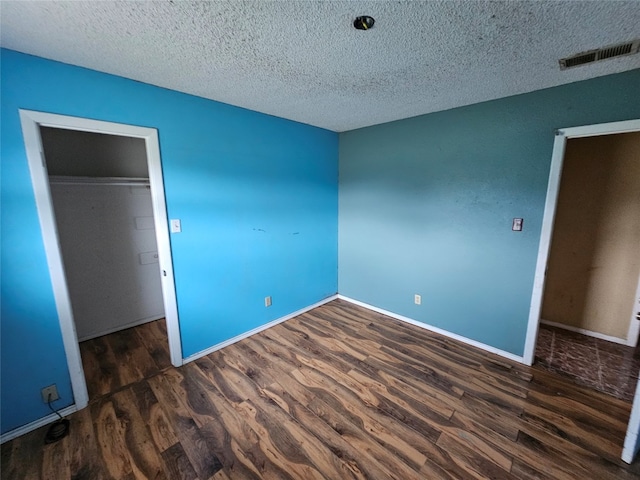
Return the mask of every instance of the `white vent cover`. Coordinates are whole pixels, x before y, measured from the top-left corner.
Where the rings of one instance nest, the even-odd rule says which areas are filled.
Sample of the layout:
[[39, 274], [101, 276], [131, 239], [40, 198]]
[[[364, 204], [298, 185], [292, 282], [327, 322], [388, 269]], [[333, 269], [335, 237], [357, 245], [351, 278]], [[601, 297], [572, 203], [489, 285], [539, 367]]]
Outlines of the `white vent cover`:
[[615, 57], [629, 55], [638, 53], [640, 50], [640, 38], [632, 41], [609, 46], [598, 49], [583, 52], [573, 56], [564, 58], [559, 60], [561, 70], [563, 70]]

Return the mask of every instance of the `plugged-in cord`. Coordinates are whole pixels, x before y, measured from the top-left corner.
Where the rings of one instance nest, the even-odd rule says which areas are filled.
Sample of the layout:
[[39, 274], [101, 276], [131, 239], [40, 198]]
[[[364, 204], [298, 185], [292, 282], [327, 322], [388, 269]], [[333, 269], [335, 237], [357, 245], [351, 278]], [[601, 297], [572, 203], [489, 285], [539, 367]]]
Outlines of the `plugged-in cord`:
[[49, 428], [45, 437], [45, 444], [53, 443], [65, 437], [69, 432], [69, 427], [70, 423], [69, 420], [63, 418], [57, 410], [53, 408], [52, 403], [52, 395], [53, 394], [49, 393], [47, 399], [47, 403], [52, 412], [53, 412], [59, 417]]
[[58, 416], [61, 421], [64, 418], [59, 414], [58, 410], [54, 409], [52, 406], [52, 398], [51, 400], [52, 395], [50, 392], [48, 395], [47, 401], [48, 405], [52, 412], [53, 412]]

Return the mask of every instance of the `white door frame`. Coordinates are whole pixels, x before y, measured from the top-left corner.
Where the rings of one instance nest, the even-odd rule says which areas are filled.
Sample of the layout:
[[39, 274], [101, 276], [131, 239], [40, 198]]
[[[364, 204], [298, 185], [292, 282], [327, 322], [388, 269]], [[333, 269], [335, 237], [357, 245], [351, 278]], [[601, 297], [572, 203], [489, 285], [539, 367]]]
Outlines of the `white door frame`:
[[627, 345], [630, 346], [636, 347], [638, 342], [638, 337], [640, 333], [640, 275], [635, 293], [631, 315], [631, 319], [627, 336]]
[[67, 361], [76, 408], [83, 409], [88, 403], [88, 396], [77, 336], [61, 253], [40, 130], [40, 126], [139, 138], [144, 139], [145, 142], [159, 262], [162, 273], [161, 279], [171, 361], [175, 367], [183, 364], [170, 242], [158, 137], [157, 129], [19, 109], [19, 111], [28, 161], [42, 234]]
[[[556, 131], [551, 164], [538, 253], [524, 350], [523, 360], [528, 366], [533, 364], [543, 298], [547, 266], [554, 223], [566, 144], [567, 139], [633, 132], [640, 131], [640, 119], [561, 129]], [[632, 320], [629, 329], [629, 334], [637, 336], [640, 325], [638, 321]]]

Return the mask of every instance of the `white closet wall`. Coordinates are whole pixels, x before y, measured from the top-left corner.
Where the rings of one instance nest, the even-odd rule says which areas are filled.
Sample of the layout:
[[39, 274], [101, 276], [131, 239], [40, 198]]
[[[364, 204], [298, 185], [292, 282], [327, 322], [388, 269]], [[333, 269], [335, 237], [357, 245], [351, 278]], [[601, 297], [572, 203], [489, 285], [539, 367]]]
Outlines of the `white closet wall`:
[[115, 185], [107, 183], [70, 183], [52, 180], [51, 191], [58, 227], [58, 231], [78, 337], [81, 341], [149, 321], [162, 318], [164, 314], [150, 191], [146, 186]]

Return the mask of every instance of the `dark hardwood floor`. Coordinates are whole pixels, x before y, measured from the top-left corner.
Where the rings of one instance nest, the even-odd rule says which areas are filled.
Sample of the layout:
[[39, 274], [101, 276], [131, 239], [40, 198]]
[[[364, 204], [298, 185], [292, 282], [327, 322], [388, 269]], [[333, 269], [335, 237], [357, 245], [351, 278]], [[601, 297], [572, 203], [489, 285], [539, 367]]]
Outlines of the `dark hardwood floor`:
[[[399, 479], [615, 479], [640, 478], [638, 465], [627, 466], [619, 460], [631, 404], [574, 384], [549, 372], [529, 368], [341, 301], [335, 301], [177, 369], [166, 366], [167, 354], [144, 349], [156, 363], [156, 371], [129, 350], [122, 361], [112, 347], [90, 347], [94, 355], [90, 383], [95, 395], [89, 407], [70, 416], [72, 433], [60, 442], [44, 446], [44, 428], [2, 445], [2, 479], [290, 479], [394, 478]], [[148, 334], [136, 329], [120, 342], [145, 345]]]
[[90, 401], [92, 401], [103, 395], [113, 393], [127, 386], [153, 376], [171, 366], [165, 320], [162, 319], [93, 339], [81, 342], [80, 348]]

